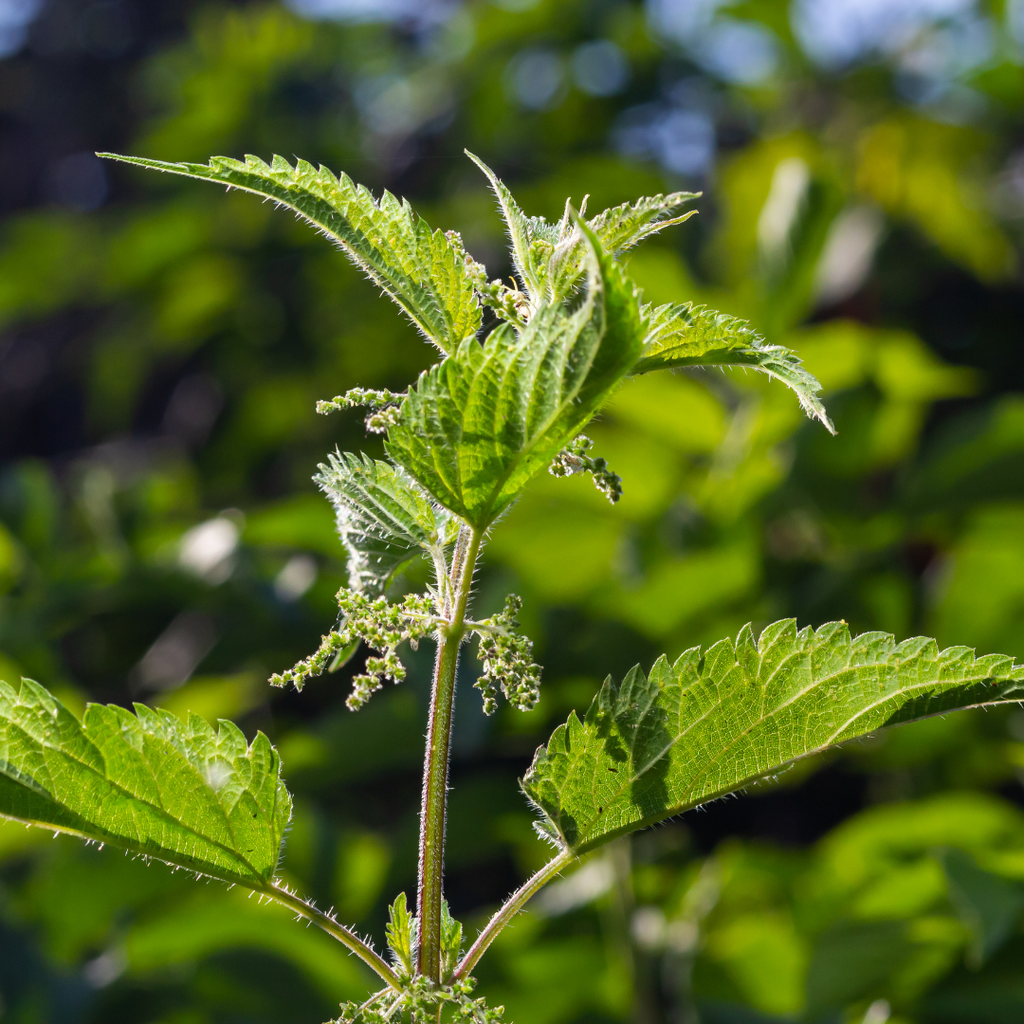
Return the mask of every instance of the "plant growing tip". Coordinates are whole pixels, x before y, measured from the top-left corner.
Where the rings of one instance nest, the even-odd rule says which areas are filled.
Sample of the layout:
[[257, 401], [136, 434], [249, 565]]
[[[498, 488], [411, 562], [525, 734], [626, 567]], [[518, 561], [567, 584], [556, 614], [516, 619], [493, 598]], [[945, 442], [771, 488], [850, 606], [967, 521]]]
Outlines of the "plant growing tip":
[[[496, 1022], [501, 1014], [473, 996], [472, 971], [493, 940], [534, 893], [586, 851], [742, 787], [806, 755], [887, 726], [965, 707], [1022, 699], [1024, 668], [1003, 657], [873, 633], [854, 638], [842, 622], [800, 631], [790, 619], [725, 640], [604, 683], [582, 721], [574, 713], [537, 752], [521, 787], [538, 814], [538, 831], [556, 850], [551, 860], [512, 895], [464, 952], [462, 927], [450, 914], [443, 890], [445, 827], [456, 676], [464, 644], [475, 638], [482, 671], [476, 684], [488, 715], [504, 700], [525, 711], [540, 699], [541, 670], [517, 621], [521, 599], [509, 594], [501, 612], [482, 620], [470, 616], [473, 579], [491, 525], [545, 468], [558, 477], [588, 472], [610, 502], [622, 496], [621, 480], [582, 433], [626, 377], [681, 366], [738, 366], [762, 371], [792, 388], [805, 411], [833, 431], [814, 380], [791, 350], [768, 344], [746, 322], [687, 301], [656, 307], [643, 305], [619, 258], [641, 241], [693, 215], [679, 209], [697, 195], [681, 192], [644, 198], [590, 216], [568, 204], [557, 223], [526, 215], [493, 170], [469, 153], [488, 178], [506, 225], [517, 279], [511, 287], [489, 277], [455, 233], [435, 231], [404, 202], [386, 192], [378, 199], [346, 177], [301, 161], [213, 158], [207, 165], [98, 154], [141, 166], [218, 183], [275, 200], [328, 235], [444, 356], [402, 392], [355, 389], [316, 406], [321, 413], [365, 407], [368, 429], [385, 435], [386, 460], [335, 451], [314, 478], [334, 507], [349, 580], [338, 595], [339, 621], [312, 655], [270, 680], [295, 686], [344, 664], [362, 644], [371, 652], [347, 699], [355, 711], [385, 684], [403, 681], [402, 647], [431, 639], [435, 657], [423, 776], [415, 915], [402, 894], [392, 904], [387, 934], [390, 963], [352, 931], [275, 880], [291, 806], [276, 751], [261, 733], [250, 744], [230, 722], [215, 731], [193, 715], [184, 723], [165, 712], [90, 706], [80, 722], [37, 683], [0, 684], [0, 815], [114, 846], [237, 885], [278, 901], [327, 932], [379, 974], [386, 988], [342, 1011], [346, 1022]], [[397, 573], [420, 558], [433, 574], [426, 590], [394, 599], [389, 589]], [[496, 324], [480, 338], [485, 305]]]

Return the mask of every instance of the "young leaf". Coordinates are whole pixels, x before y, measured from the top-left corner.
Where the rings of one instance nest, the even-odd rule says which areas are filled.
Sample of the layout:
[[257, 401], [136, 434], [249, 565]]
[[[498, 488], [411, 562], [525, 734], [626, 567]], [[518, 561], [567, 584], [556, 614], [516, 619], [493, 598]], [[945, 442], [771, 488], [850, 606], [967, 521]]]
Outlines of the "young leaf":
[[782, 346], [770, 345], [745, 321], [691, 302], [643, 308], [645, 335], [643, 352], [632, 372], [636, 374], [682, 366], [738, 365], [753, 368], [780, 380], [796, 393], [801, 406], [808, 415], [819, 420], [831, 433], [836, 432], [818, 396], [821, 390], [820, 382], [804, 369], [798, 356]]
[[417, 921], [408, 911], [406, 894], [403, 892], [398, 895], [389, 909], [389, 920], [386, 926], [386, 942], [395, 959], [395, 964], [404, 975], [411, 976], [413, 972], [413, 958], [417, 943]]
[[445, 534], [451, 518], [444, 510], [437, 508], [407, 473], [386, 463], [350, 453], [337, 452], [329, 456], [328, 465], [321, 464], [314, 479], [335, 506], [339, 534], [348, 552], [349, 587], [376, 596], [381, 594], [395, 571], [422, 551], [428, 552], [443, 572]]
[[683, 223], [698, 211], [692, 210], [676, 216], [672, 215], [679, 206], [693, 199], [699, 198], [700, 193], [677, 192], [672, 194], [640, 198], [634, 202], [607, 209], [592, 219], [589, 224], [606, 250], [618, 256], [629, 250], [646, 238], [658, 233], [668, 227]]
[[534, 242], [539, 241], [545, 244], [549, 254], [558, 241], [558, 228], [540, 217], [529, 217], [523, 212], [506, 186], [484, 162], [467, 150], [466, 154], [486, 175], [497, 198], [509, 233], [514, 269], [532, 297], [538, 300], [544, 291], [537, 261], [537, 252], [530, 252]]
[[473, 336], [481, 324], [481, 312], [467, 269], [467, 256], [458, 237], [433, 230], [408, 204], [385, 191], [378, 203], [364, 186], [357, 185], [344, 173], [337, 177], [326, 167], [317, 168], [299, 159], [294, 168], [283, 158], [276, 155], [270, 165], [248, 154], [243, 162], [224, 157], [213, 157], [208, 164], [176, 163], [100, 152], [103, 157], [194, 178], [213, 181], [266, 197], [296, 212], [330, 237], [362, 271], [400, 305], [421, 332], [444, 352], [452, 352], [465, 338]]
[[441, 904], [441, 941], [442, 977], [447, 978], [454, 972], [458, 964], [462, 951], [462, 945], [463, 931], [462, 924], [451, 915], [447, 901], [443, 900]]
[[802, 757], [881, 728], [960, 708], [1024, 699], [1024, 667], [999, 654], [976, 658], [969, 648], [953, 647], [940, 652], [932, 639], [916, 638], [897, 644], [889, 634], [867, 633], [852, 640], [845, 622], [797, 631], [794, 619], [769, 625], [756, 642], [749, 626], [701, 654], [699, 647], [687, 651], [671, 666], [663, 656], [647, 677], [635, 667], [619, 686], [607, 679], [581, 723], [574, 713], [537, 752], [523, 783], [525, 793], [544, 814], [543, 832], [578, 855], [614, 838], [736, 790]]
[[81, 722], [43, 688], [27, 679], [17, 689], [0, 681], [0, 815], [104, 843], [253, 889], [265, 890], [273, 879], [291, 812], [291, 799], [280, 777], [280, 757], [261, 732], [250, 745], [233, 723], [221, 721], [218, 733], [194, 714], [185, 724], [170, 713], [136, 705], [136, 715], [116, 706], [89, 705]]
[[485, 529], [514, 499], [532, 476], [543, 469], [592, 417], [639, 356], [641, 340], [639, 315], [634, 290], [587, 228], [582, 228], [591, 248], [587, 298], [575, 312], [568, 312], [563, 304], [543, 305], [520, 332], [508, 323], [497, 327], [483, 345], [468, 339], [451, 357], [423, 374], [402, 405], [399, 421], [390, 431], [387, 450], [437, 501], [475, 527]]
[[[583, 276], [586, 268], [586, 243], [571, 216], [568, 202], [564, 215], [556, 225], [541, 217], [529, 217], [520, 208], [508, 189], [489, 167], [467, 150], [468, 155], [486, 175], [497, 198], [509, 233], [515, 270], [536, 305], [543, 300], [550, 302], [571, 294]], [[683, 203], [698, 196], [694, 193], [680, 192], [644, 198], [606, 210], [588, 223], [603, 249], [614, 256], [620, 255], [647, 237], [689, 218], [696, 210], [677, 216], [670, 215]]]

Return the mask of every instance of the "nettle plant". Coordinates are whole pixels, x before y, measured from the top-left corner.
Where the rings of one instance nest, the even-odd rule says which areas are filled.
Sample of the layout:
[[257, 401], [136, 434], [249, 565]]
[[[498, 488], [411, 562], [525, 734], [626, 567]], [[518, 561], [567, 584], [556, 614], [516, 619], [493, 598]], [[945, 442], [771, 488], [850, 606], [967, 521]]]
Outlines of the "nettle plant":
[[[194, 714], [186, 723], [164, 711], [91, 705], [80, 721], [36, 682], [0, 683], [0, 815], [104, 843], [269, 896], [330, 934], [379, 974], [384, 986], [361, 1004], [341, 1007], [344, 1021], [498, 1021], [500, 1013], [472, 996], [472, 971], [496, 936], [536, 891], [582, 856], [612, 840], [739, 789], [797, 759], [888, 726], [956, 709], [1024, 699], [1024, 667], [1001, 655], [976, 658], [972, 650], [872, 632], [852, 639], [844, 622], [799, 630], [791, 619], [731, 638], [604, 682], [582, 721], [574, 713], [537, 752], [521, 786], [538, 815], [537, 830], [553, 849], [551, 860], [508, 899], [468, 947], [443, 898], [445, 822], [456, 671], [462, 646], [476, 637], [483, 670], [476, 683], [488, 714], [504, 699], [521, 710], [535, 705], [542, 673], [515, 621], [520, 599], [509, 595], [501, 612], [483, 620], [470, 617], [474, 573], [489, 531], [537, 473], [588, 474], [613, 503], [622, 485], [581, 433], [628, 376], [686, 366], [742, 366], [768, 373], [793, 389], [804, 409], [831, 430], [814, 381], [791, 351], [764, 342], [746, 323], [691, 303], [647, 306], [618, 261], [637, 242], [687, 218], [688, 192], [647, 198], [590, 216], [567, 205], [557, 223], [524, 214], [503, 184], [481, 162], [505, 219], [517, 279], [512, 286], [491, 279], [454, 232], [433, 231], [408, 205], [385, 192], [379, 202], [345, 176], [276, 158], [271, 165], [251, 157], [242, 162], [218, 157], [206, 165], [117, 158], [255, 193], [289, 208], [323, 232], [399, 306], [442, 357], [403, 393], [355, 389], [319, 405], [321, 412], [365, 406], [369, 430], [385, 434], [386, 462], [343, 452], [331, 455], [315, 480], [334, 504], [350, 582], [338, 595], [339, 619], [316, 652], [270, 682], [296, 685], [346, 661], [361, 642], [372, 651], [347, 700], [354, 711], [386, 682], [404, 678], [399, 648], [431, 637], [436, 647], [424, 770], [416, 906], [400, 894], [391, 907], [386, 954], [276, 880], [291, 804], [277, 752], [261, 733], [250, 744], [231, 721], [214, 730]], [[433, 570], [432, 586], [394, 601], [387, 594], [396, 572], [421, 555]]]

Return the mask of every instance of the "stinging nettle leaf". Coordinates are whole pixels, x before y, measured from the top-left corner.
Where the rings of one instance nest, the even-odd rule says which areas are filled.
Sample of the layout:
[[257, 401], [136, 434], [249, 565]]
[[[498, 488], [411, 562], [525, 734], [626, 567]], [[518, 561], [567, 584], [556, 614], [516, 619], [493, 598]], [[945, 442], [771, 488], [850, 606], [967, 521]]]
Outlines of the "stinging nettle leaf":
[[103, 157], [184, 176], [213, 181], [269, 198], [299, 214], [330, 237], [360, 269], [402, 308], [421, 332], [444, 352], [451, 352], [466, 338], [474, 335], [481, 322], [481, 310], [467, 270], [467, 256], [457, 236], [434, 230], [404, 201], [385, 191], [378, 203], [366, 187], [356, 184], [343, 172], [338, 178], [328, 169], [299, 160], [293, 168], [284, 158], [276, 155], [270, 165], [250, 154], [242, 161], [214, 156], [208, 164], [176, 163], [100, 152]]
[[592, 251], [586, 298], [576, 311], [568, 311], [563, 303], [542, 306], [522, 330], [503, 323], [482, 344], [468, 339], [452, 356], [422, 375], [401, 406], [399, 422], [390, 429], [387, 451], [441, 504], [476, 528], [485, 529], [515, 498], [533, 475], [546, 468], [558, 452], [584, 427], [637, 360], [641, 342], [639, 313], [634, 290], [587, 228], [582, 228]]
[[386, 942], [393, 956], [395, 965], [405, 976], [411, 976], [414, 971], [414, 959], [418, 941], [418, 920], [408, 911], [406, 894], [402, 891], [389, 908], [389, 920], [386, 926]]
[[623, 254], [646, 238], [658, 233], [666, 228], [680, 224], [696, 214], [696, 209], [673, 216], [675, 210], [685, 203], [700, 197], [701, 193], [677, 192], [666, 195], [643, 197], [633, 202], [607, 209], [589, 221], [590, 226], [600, 240], [604, 248], [617, 256]]
[[530, 295], [537, 299], [544, 293], [543, 282], [536, 264], [536, 253], [530, 252], [534, 242], [539, 240], [552, 250], [559, 237], [558, 227], [539, 217], [528, 217], [519, 206], [509, 190], [488, 166], [474, 154], [466, 150], [466, 154], [481, 169], [488, 179], [497, 199], [508, 230], [514, 269]]
[[[569, 203], [559, 223], [552, 224], [543, 217], [526, 216], [507, 187], [486, 164], [467, 150], [468, 155], [486, 175], [497, 198], [508, 230], [515, 270], [535, 305], [543, 301], [553, 301], [571, 294], [586, 273], [587, 245], [571, 214]], [[697, 211], [692, 211], [676, 216], [671, 215], [683, 203], [698, 197], [698, 193], [678, 192], [673, 194], [647, 197], [606, 210], [589, 221], [589, 226], [604, 250], [614, 256], [619, 256], [647, 237], [686, 220]], [[583, 218], [585, 198], [578, 217]]]
[[203, 720], [192, 714], [186, 724], [168, 712], [137, 705], [135, 714], [116, 706], [89, 705], [81, 722], [39, 684], [23, 679], [19, 689], [0, 681], [0, 816], [77, 835], [256, 890], [265, 890], [273, 879], [291, 812], [291, 799], [280, 776], [280, 757], [262, 732], [249, 745], [236, 726], [224, 720], [216, 732]]
[[698, 647], [687, 651], [672, 665], [662, 656], [646, 677], [637, 666], [617, 686], [610, 678], [604, 683], [582, 722], [573, 714], [537, 752], [523, 783], [524, 792], [546, 817], [540, 828], [561, 846], [579, 855], [612, 839], [734, 791], [805, 756], [885, 727], [961, 708], [1024, 699], [1024, 667], [999, 654], [978, 658], [965, 646], [939, 650], [934, 640], [916, 637], [897, 645], [891, 635], [874, 632], [851, 639], [845, 622], [797, 631], [794, 619], [768, 625], [756, 642], [749, 625], [734, 640], [722, 640], [702, 654]]
[[449, 513], [437, 507], [406, 472], [387, 463], [351, 453], [330, 454], [328, 464], [321, 464], [314, 479], [335, 506], [339, 534], [348, 554], [349, 587], [374, 596], [382, 594], [395, 571], [422, 552], [427, 553], [443, 573], [445, 543], [452, 519]]
[[798, 355], [782, 346], [767, 344], [748, 322], [691, 302], [643, 308], [645, 335], [643, 352], [632, 372], [637, 374], [683, 366], [744, 366], [763, 372], [785, 384], [793, 390], [807, 415], [818, 420], [834, 435], [835, 429], [820, 400], [821, 384], [802, 365]]

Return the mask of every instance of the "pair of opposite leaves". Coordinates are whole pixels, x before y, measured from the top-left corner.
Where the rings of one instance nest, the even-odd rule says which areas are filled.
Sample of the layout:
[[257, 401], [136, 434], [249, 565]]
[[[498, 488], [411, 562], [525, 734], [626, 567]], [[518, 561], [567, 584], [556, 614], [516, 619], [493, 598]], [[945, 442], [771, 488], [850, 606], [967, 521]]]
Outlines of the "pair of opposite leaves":
[[[976, 659], [967, 647], [939, 651], [934, 641], [918, 638], [897, 645], [889, 635], [870, 632], [852, 640], [844, 623], [798, 631], [792, 619], [767, 626], [756, 643], [749, 627], [706, 650], [687, 650], [672, 666], [662, 657], [648, 675], [635, 668], [619, 686], [607, 679], [582, 722], [573, 714], [538, 752], [522, 786], [543, 815], [542, 831], [562, 848], [581, 854], [613, 838], [737, 789], [808, 754], [887, 726], [957, 709], [1024, 699], [1024, 668], [997, 654]], [[135, 715], [119, 707], [89, 706], [81, 723], [39, 685], [24, 679], [18, 689], [0, 682], [0, 815], [103, 842], [263, 892], [272, 885], [291, 808], [277, 753], [261, 733], [249, 744], [229, 721], [215, 731], [195, 715], [183, 723], [171, 714], [137, 706]]]
[[[499, 181], [491, 176], [509, 225], [516, 263], [534, 308], [526, 322], [500, 324], [482, 345], [474, 339], [481, 320], [476, 285], [483, 281], [455, 236], [437, 233], [388, 193], [377, 204], [368, 191], [305, 163], [216, 160], [207, 165], [131, 161], [256, 192], [290, 207], [328, 233], [448, 356], [407, 396], [388, 450], [450, 512], [485, 527], [598, 409], [612, 387], [627, 374], [678, 365], [737, 363], [764, 369], [795, 388], [805, 408], [828, 424], [813, 381], [786, 350], [765, 344], [740, 321], [689, 305], [643, 308], [611, 256], [669, 223], [663, 216], [681, 197], [659, 197], [609, 211], [588, 224], [564, 218], [560, 227], [523, 215]], [[703, 652], [695, 648], [670, 665], [661, 658], [648, 677], [635, 668], [619, 686], [606, 680], [582, 723], [574, 714], [539, 751], [523, 782], [526, 794], [543, 813], [542, 832], [576, 854], [742, 786], [815, 751], [889, 725], [941, 712], [1024, 697], [1024, 669], [1001, 655], [976, 659], [966, 647], [939, 652], [933, 640], [916, 639], [897, 645], [889, 635], [873, 633], [852, 640], [844, 623], [799, 631], [789, 619], [766, 628], [756, 643], [749, 628]], [[291, 807], [276, 753], [262, 733], [249, 745], [230, 722], [215, 731], [194, 715], [185, 723], [164, 712], [90, 705], [81, 723], [39, 685], [24, 679], [18, 689], [0, 682], [0, 815], [83, 836], [260, 891], [271, 887]], [[583, 302], [566, 302], [580, 275], [589, 281]]]

